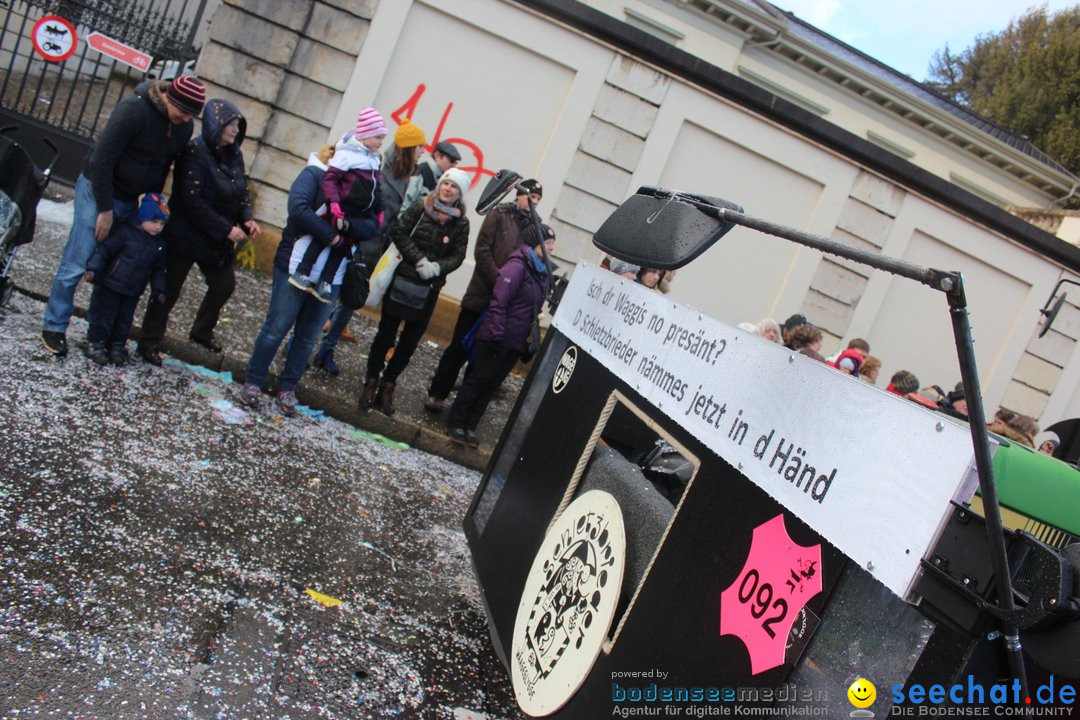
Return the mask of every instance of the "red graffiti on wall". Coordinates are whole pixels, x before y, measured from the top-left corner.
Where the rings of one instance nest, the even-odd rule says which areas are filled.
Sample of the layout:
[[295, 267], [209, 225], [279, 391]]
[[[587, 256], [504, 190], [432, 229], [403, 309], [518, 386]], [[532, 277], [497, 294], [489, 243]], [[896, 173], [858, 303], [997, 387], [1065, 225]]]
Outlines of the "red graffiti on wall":
[[[428, 144], [424, 146], [427, 152], [433, 152], [436, 144], [444, 140], [457, 146], [466, 148], [471, 151], [475, 160], [475, 165], [459, 165], [460, 169], [473, 175], [469, 187], [475, 187], [483, 176], [494, 176], [494, 172], [484, 166], [484, 154], [481, 148], [475, 143], [467, 139], [454, 137], [446, 138], [442, 137], [443, 130], [453, 107], [453, 101], [446, 105], [434, 135], [430, 139]], [[420, 83], [416, 88], [411, 97], [402, 105], [390, 114], [392, 119], [400, 125], [403, 118], [413, 118], [420, 101], [426, 89], [426, 84]]]

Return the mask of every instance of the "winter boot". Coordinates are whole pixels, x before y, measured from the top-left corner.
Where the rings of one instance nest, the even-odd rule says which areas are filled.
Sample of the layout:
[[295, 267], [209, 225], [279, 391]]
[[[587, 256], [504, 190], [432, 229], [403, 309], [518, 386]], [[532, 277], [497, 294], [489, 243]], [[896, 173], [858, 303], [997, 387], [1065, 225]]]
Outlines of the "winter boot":
[[395, 383], [389, 382], [383, 382], [379, 387], [375, 400], [375, 404], [381, 412], [388, 416], [394, 415], [395, 410], [393, 403], [393, 395], [395, 387]]
[[278, 407], [284, 416], [289, 417], [295, 416], [297, 412], [296, 408], [297, 400], [294, 390], [279, 390], [276, 398]]
[[260, 386], [245, 382], [242, 386], [240, 392], [240, 397], [242, 402], [249, 407], [256, 408], [259, 403], [261, 395], [261, 390]]
[[374, 406], [378, 387], [378, 378], [368, 378], [365, 383], [363, 390], [360, 397], [359, 404], [361, 410], [369, 410]]
[[334, 352], [333, 350], [320, 349], [316, 354], [315, 359], [315, 365], [325, 370], [330, 374], [337, 376], [340, 372], [340, 368], [336, 363], [333, 356]]
[[126, 348], [126, 343], [113, 343], [109, 345], [108, 355], [110, 364], [116, 366], [122, 366], [126, 364], [128, 359], [128, 354]]
[[106, 366], [109, 362], [109, 356], [104, 342], [89, 342], [86, 354], [88, 358], [98, 366]]
[[145, 362], [157, 367], [161, 367], [163, 362], [156, 343], [141, 341], [136, 348], [136, 353]]
[[61, 332], [42, 331], [42, 341], [43, 345], [49, 352], [58, 357], [63, 357], [67, 355], [68, 351], [68, 347], [65, 333]]

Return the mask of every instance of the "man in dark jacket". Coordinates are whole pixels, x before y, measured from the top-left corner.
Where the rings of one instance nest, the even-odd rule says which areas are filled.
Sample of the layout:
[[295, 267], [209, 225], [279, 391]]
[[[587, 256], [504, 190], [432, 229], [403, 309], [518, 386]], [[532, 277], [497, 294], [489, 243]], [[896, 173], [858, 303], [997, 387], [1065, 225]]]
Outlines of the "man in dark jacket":
[[515, 203], [501, 203], [486, 216], [481, 226], [474, 251], [475, 267], [465, 294], [462, 299], [452, 339], [443, 352], [428, 389], [428, 398], [424, 404], [425, 409], [437, 413], [441, 411], [462, 367], [469, 360], [461, 342], [478, 320], [491, 299], [492, 291], [500, 269], [510, 256], [519, 247], [522, 230], [534, 224], [535, 207], [542, 199], [542, 186], [536, 179], [528, 179], [519, 184]]
[[114, 223], [129, 221], [134, 214], [139, 196], [147, 192], [160, 192], [173, 161], [184, 149], [192, 133], [194, 116], [201, 112], [205, 99], [205, 90], [201, 82], [190, 76], [181, 76], [172, 81], [147, 81], [137, 87], [135, 93], [116, 105], [101, 136], [88, 155], [76, 183], [73, 224], [51, 290], [43, 321], [42, 341], [46, 349], [59, 357], [67, 354], [66, 331], [72, 314], [75, 289], [86, 270], [86, 263], [96, 244], [104, 240]]

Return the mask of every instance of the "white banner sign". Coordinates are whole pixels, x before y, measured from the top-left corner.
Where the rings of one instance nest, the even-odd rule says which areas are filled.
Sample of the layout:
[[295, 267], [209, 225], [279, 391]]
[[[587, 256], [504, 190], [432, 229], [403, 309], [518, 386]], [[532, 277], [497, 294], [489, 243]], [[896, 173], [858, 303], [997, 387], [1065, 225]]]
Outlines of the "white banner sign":
[[904, 596], [952, 501], [957, 496], [974, 457], [967, 428], [755, 335], [738, 330], [596, 266], [583, 263], [577, 267], [553, 321], [555, 327], [720, 456], [900, 596]]

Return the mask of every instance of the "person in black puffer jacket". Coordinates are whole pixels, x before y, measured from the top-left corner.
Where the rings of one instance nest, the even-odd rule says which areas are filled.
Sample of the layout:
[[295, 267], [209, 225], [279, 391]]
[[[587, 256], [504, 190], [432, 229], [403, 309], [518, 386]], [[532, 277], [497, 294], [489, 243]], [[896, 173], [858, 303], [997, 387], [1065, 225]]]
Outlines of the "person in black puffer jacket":
[[207, 290], [189, 333], [189, 339], [214, 352], [222, 351], [213, 334], [222, 309], [235, 289], [234, 260], [237, 247], [246, 237], [258, 235], [259, 227], [252, 217], [252, 207], [244, 173], [244, 159], [240, 148], [246, 133], [246, 120], [237, 107], [227, 100], [211, 99], [206, 104], [203, 114], [201, 135], [190, 141], [183, 156], [177, 161], [174, 176], [173, 215], [164, 232], [168, 247], [166, 298], [163, 304], [149, 304], [142, 325], [142, 338], [137, 350], [144, 360], [154, 365], [162, 364], [157, 345], [164, 336], [169, 314], [178, 298], [192, 265], [197, 264], [205, 277]]
[[[390, 415], [394, 413], [393, 394], [397, 378], [408, 364], [429, 322], [447, 275], [458, 268], [464, 260], [468, 243], [469, 221], [465, 216], [464, 195], [469, 186], [468, 174], [453, 167], [443, 174], [434, 192], [415, 202], [401, 214], [392, 232], [393, 242], [402, 258], [390, 287], [383, 300], [379, 326], [369, 352], [365, 384], [360, 399], [360, 406], [364, 411], [376, 405], [383, 413]], [[399, 278], [416, 281], [428, 286], [427, 298], [422, 308], [415, 310], [391, 299]], [[385, 356], [391, 347], [395, 349], [393, 356], [387, 364]], [[402, 322], [404, 327], [400, 337], [396, 337]]]
[[168, 217], [168, 209], [162, 196], [156, 193], [146, 193], [134, 219], [113, 225], [109, 234], [102, 242], [97, 244], [88, 261], [85, 279], [94, 285], [88, 312], [88, 357], [98, 365], [123, 365], [127, 358], [125, 347], [138, 301], [149, 282], [151, 289], [150, 305], [164, 301], [166, 255], [165, 244], [160, 235]]

